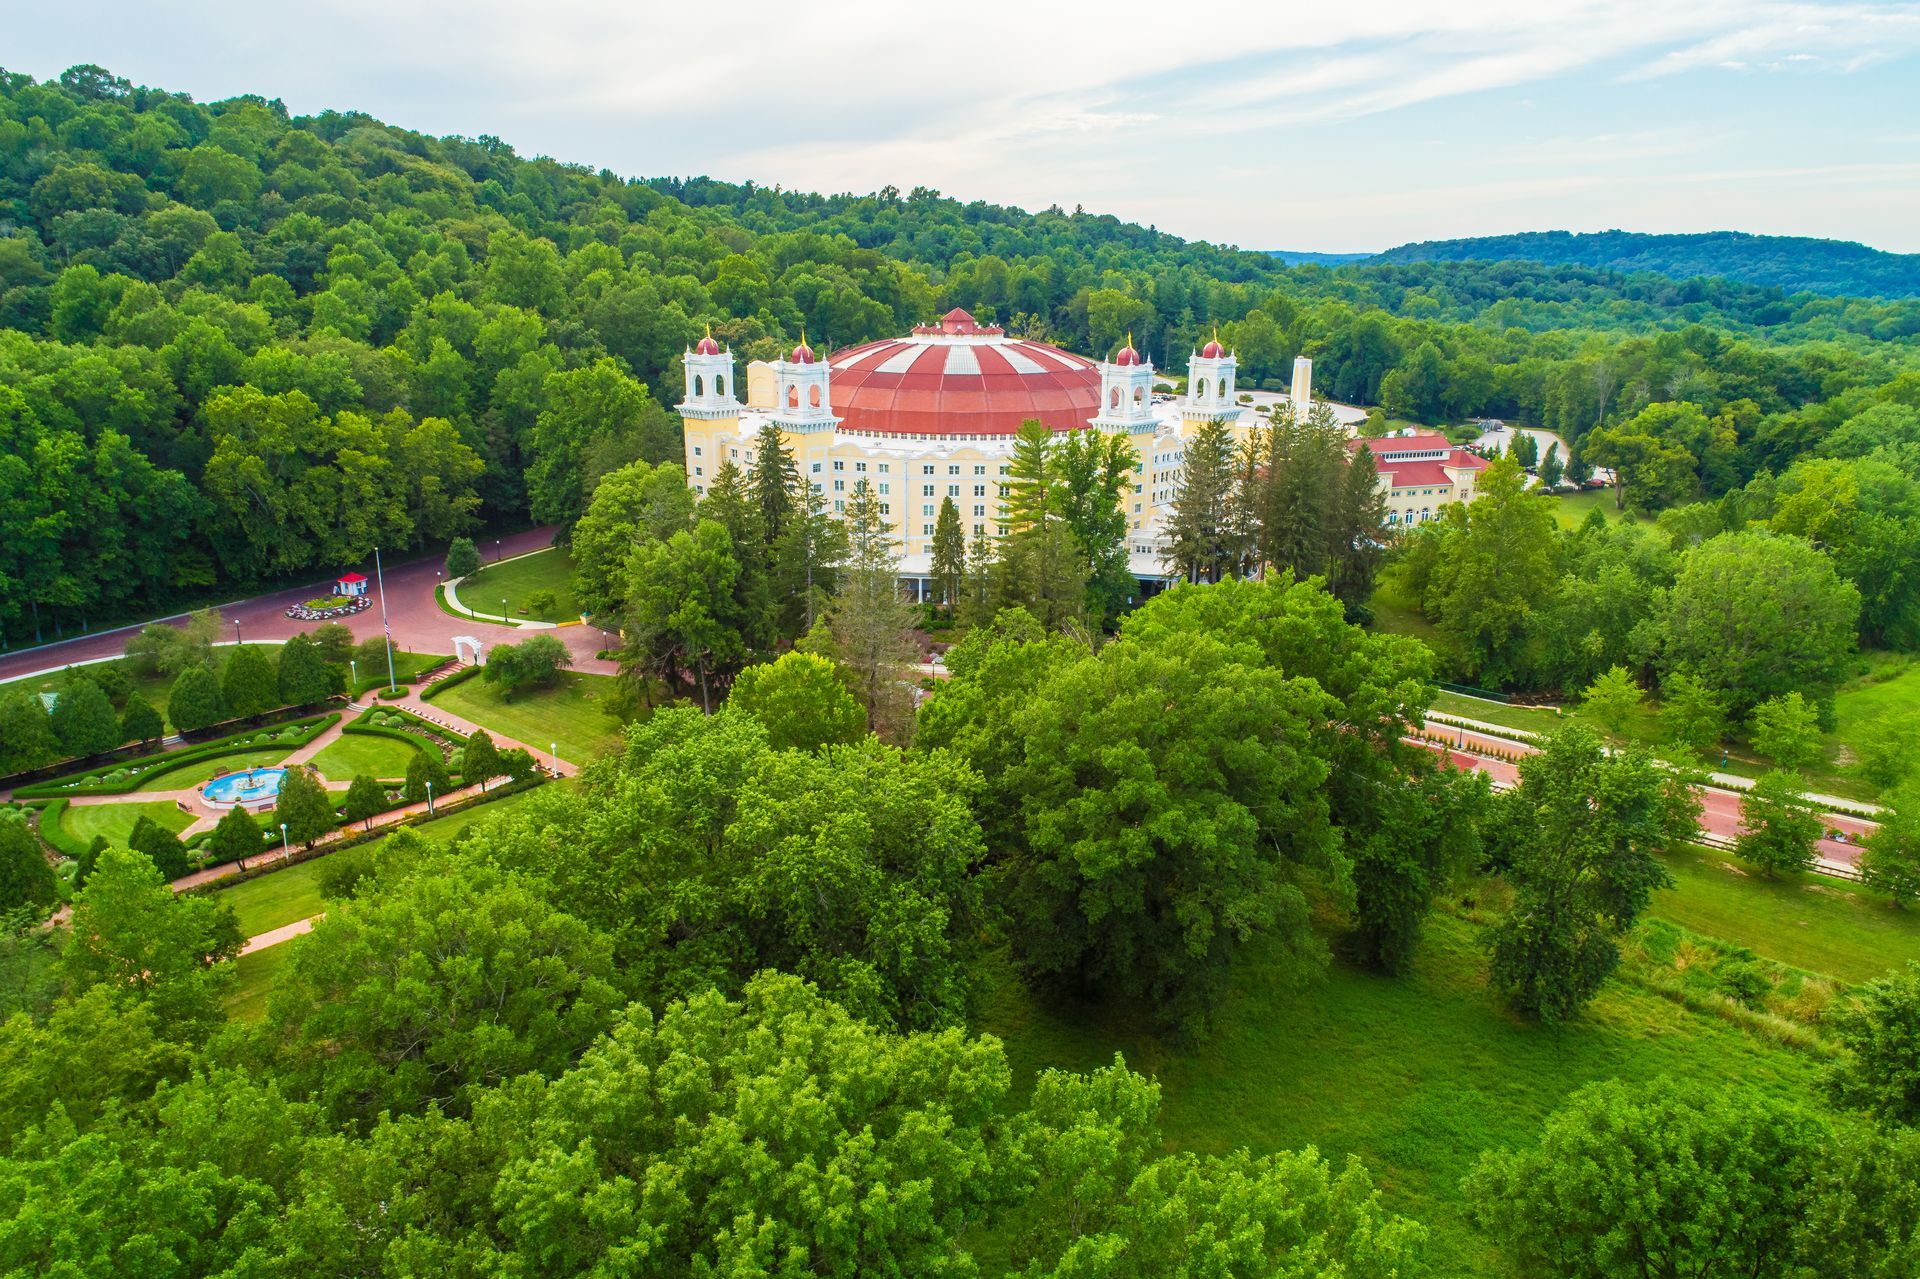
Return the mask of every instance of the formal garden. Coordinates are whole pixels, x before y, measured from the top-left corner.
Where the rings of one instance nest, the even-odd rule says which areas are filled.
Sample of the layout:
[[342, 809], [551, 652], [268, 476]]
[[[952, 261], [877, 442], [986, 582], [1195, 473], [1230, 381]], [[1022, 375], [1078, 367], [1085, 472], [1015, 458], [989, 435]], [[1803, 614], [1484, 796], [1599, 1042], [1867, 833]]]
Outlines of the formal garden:
[[[566, 547], [553, 548], [483, 566], [460, 578], [455, 589], [462, 616], [470, 615], [486, 620], [562, 622], [577, 621], [582, 613], [573, 588], [574, 562]], [[441, 605], [453, 612], [442, 590]]]

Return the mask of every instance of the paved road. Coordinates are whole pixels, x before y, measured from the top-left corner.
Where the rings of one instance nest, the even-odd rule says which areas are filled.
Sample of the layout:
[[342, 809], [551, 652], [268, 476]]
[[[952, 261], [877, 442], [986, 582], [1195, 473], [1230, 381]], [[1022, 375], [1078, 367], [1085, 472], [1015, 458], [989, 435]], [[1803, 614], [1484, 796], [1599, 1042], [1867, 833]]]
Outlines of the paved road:
[[[433, 597], [444, 559], [429, 557], [384, 566], [386, 606], [396, 647], [409, 650], [452, 654], [454, 636], [472, 636], [485, 645], [522, 640], [534, 633], [492, 623], [470, 621], [444, 614]], [[223, 642], [239, 637], [243, 641], [282, 641], [314, 625], [285, 617], [286, 607], [331, 590], [331, 578], [219, 607], [224, 624]], [[0, 681], [29, 676], [75, 663], [120, 655], [137, 625], [0, 656]], [[576, 670], [612, 673], [617, 667], [594, 656], [605, 645], [600, 631], [589, 626], [570, 626], [547, 632], [562, 639], [573, 654]], [[547, 527], [484, 542], [482, 549], [486, 561], [537, 551], [552, 544], [555, 529]], [[358, 639], [380, 635], [380, 609], [377, 599], [374, 607], [343, 621]]]
[[[1432, 720], [1427, 731], [1444, 743], [1455, 766], [1485, 771], [1499, 787], [1511, 786], [1518, 781], [1518, 768], [1510, 759], [1534, 752], [1531, 744]], [[1827, 831], [1845, 834], [1846, 840], [1824, 837], [1817, 845], [1818, 858], [1825, 867], [1850, 878], [1857, 873], [1860, 851], [1859, 841], [1876, 828], [1875, 823], [1845, 814], [1827, 812], [1820, 814]], [[1729, 843], [1740, 834], [1741, 793], [1718, 786], [1697, 787], [1702, 804], [1701, 830]]]

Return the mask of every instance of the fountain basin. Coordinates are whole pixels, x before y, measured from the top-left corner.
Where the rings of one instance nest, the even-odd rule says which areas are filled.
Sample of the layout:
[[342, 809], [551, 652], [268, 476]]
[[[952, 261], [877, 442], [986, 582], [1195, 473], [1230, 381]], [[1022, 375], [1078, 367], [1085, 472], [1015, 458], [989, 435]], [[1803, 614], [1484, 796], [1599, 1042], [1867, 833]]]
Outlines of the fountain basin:
[[216, 806], [267, 807], [275, 804], [286, 772], [284, 767], [250, 769], [214, 778], [202, 786], [201, 793], [208, 804]]

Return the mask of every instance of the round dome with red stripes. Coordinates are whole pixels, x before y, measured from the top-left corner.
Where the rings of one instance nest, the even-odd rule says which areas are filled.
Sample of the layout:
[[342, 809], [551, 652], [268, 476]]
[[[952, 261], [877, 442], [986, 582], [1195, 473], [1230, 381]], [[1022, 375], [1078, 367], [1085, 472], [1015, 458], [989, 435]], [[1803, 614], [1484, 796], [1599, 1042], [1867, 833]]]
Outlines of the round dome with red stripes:
[[916, 328], [911, 337], [871, 342], [834, 353], [829, 360], [834, 411], [844, 419], [844, 429], [918, 435], [1012, 435], [1028, 420], [1038, 420], [1057, 432], [1084, 428], [1099, 408], [1100, 378], [1095, 363], [1042, 342], [1007, 337], [999, 327], [979, 325], [967, 311], [955, 308], [936, 325]]

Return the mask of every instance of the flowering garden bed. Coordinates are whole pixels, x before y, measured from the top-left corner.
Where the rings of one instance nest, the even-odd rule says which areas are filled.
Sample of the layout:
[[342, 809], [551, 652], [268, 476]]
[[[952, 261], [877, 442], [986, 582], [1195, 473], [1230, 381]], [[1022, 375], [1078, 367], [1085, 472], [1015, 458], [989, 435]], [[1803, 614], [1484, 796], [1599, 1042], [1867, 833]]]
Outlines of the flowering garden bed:
[[303, 621], [325, 621], [355, 614], [364, 611], [371, 606], [371, 600], [367, 595], [351, 597], [326, 597], [310, 600], [290, 606], [285, 612], [286, 617]]

